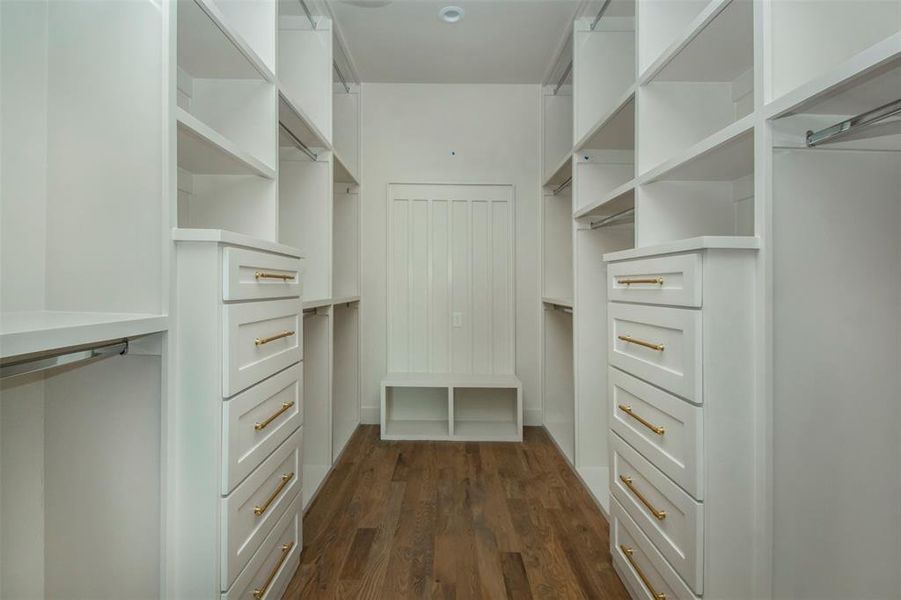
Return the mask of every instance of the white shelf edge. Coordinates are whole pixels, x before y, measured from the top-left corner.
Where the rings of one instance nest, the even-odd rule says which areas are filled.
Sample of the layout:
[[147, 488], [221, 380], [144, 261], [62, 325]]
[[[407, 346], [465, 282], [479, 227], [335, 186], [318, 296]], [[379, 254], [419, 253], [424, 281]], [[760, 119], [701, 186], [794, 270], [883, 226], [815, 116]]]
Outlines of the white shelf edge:
[[577, 220], [591, 215], [595, 211], [635, 190], [638, 180], [633, 179], [616, 188], [604, 196], [598, 201], [588, 205], [573, 213], [573, 218]]
[[753, 236], [699, 236], [648, 246], [618, 251], [604, 254], [602, 258], [603, 262], [610, 262], [690, 251], [710, 249], [755, 250], [760, 249], [760, 238]]
[[575, 154], [587, 148], [586, 144], [602, 130], [633, 100], [636, 93], [636, 85], [633, 83], [619, 99], [614, 107], [609, 112], [602, 116], [574, 146], [572, 154]]
[[355, 303], [360, 301], [360, 296], [358, 295], [350, 296], [338, 297], [332, 298], [332, 304], [336, 305], [343, 304]]
[[680, 34], [640, 75], [638, 79], [640, 85], [645, 85], [655, 79], [660, 72], [678, 56], [733, 0], [712, 0], [704, 8]]
[[482, 387], [517, 388], [521, 386], [521, 381], [513, 374], [479, 374], [457, 373], [401, 372], [390, 372], [383, 377], [381, 384], [387, 387], [438, 387], [443, 388], [458, 387], [462, 388], [471, 387]]
[[182, 228], [174, 227], [171, 236], [172, 240], [178, 242], [209, 242], [220, 243], [238, 246], [280, 254], [296, 258], [305, 258], [302, 250], [286, 245], [227, 230], [218, 229]]
[[542, 187], [552, 186], [557, 184], [560, 182], [555, 181], [558, 175], [564, 172], [568, 165], [571, 170], [572, 152], [568, 152], [550, 175], [546, 177], [542, 184]]
[[241, 149], [235, 143], [219, 133], [203, 122], [180, 107], [176, 107], [176, 119], [179, 127], [184, 127], [188, 133], [197, 138], [211, 148], [246, 166], [249, 171], [270, 180], [276, 179], [276, 170], [257, 158]]
[[554, 297], [542, 296], [542, 303], [547, 304], [564, 307], [572, 309], [573, 307], [573, 300], [571, 299], [556, 298]]
[[227, 20], [215, 5], [215, 3], [209, 0], [194, 0], [195, 4], [199, 7], [237, 50], [253, 67], [267, 81], [274, 84], [276, 80], [274, 73], [238, 32], [233, 29], [227, 24]]
[[847, 83], [894, 60], [901, 60], [901, 32], [898, 32], [851, 57], [825, 74], [814, 78], [800, 85], [792, 90], [765, 104], [762, 111], [765, 120], [776, 119], [794, 111], [806, 104], [814, 102]]
[[[355, 174], [350, 170], [345, 162], [341, 158], [338, 152], [333, 149], [332, 153], [335, 160], [334, 177], [334, 183], [350, 183], [354, 185], [359, 185], [359, 180]], [[339, 171], [346, 174], [346, 176], [350, 178], [350, 182], [340, 178]]]
[[279, 80], [277, 85], [278, 89], [279, 101], [285, 105], [295, 116], [299, 120], [304, 124], [316, 139], [318, 145], [312, 147], [312, 149], [319, 149], [323, 151], [333, 151], [333, 147], [322, 132], [314, 123], [307, 113], [296, 103], [291, 98]]
[[[58, 350], [119, 339], [136, 337], [161, 332], [168, 330], [168, 315], [133, 313], [117, 313], [58, 311], [24, 311], [0, 314], [0, 323], [4, 329], [0, 333], [0, 358], [6, 359], [19, 356]], [[21, 321], [17, 328], [15, 320]]]
[[360, 301], [360, 295], [354, 296], [335, 297], [307, 300], [303, 300], [303, 308], [306, 309], [320, 308], [342, 304], [355, 303]]
[[716, 150], [716, 149], [753, 130], [755, 119], [754, 112], [716, 132], [690, 147], [682, 154], [669, 159], [640, 175], [637, 179], [638, 185], [654, 182], [665, 178], [664, 176], [685, 164]]

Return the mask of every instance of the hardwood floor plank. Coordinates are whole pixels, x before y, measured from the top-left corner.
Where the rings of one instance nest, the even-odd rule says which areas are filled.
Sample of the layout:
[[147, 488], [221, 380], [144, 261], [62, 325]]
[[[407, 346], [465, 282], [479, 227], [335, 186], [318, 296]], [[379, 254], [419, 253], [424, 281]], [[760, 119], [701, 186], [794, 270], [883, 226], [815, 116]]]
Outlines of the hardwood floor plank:
[[496, 599], [628, 600], [628, 595], [612, 568], [606, 520], [542, 428], [525, 428], [523, 444], [500, 443], [381, 442], [377, 426], [359, 427], [304, 518], [304, 545], [300, 566], [285, 591], [284, 598], [395, 600], [434, 598], [444, 600]]

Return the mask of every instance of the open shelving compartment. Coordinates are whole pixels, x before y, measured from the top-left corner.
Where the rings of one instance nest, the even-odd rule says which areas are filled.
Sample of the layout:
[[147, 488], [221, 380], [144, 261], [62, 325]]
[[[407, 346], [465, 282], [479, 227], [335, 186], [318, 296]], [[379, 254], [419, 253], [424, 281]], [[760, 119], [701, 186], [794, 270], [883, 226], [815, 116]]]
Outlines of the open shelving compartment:
[[543, 395], [543, 421], [545, 427], [558, 447], [569, 462], [573, 465], [575, 451], [573, 338], [573, 308], [545, 302], [543, 324], [544, 328], [543, 367], [542, 379]]
[[[0, 553], [3, 557], [0, 597], [94, 597], [111, 589], [127, 597], [159, 597], [161, 495], [160, 491], [164, 341], [168, 329], [167, 258], [168, 207], [163, 182], [168, 134], [160, 101], [163, 96], [163, 14], [153, 3], [101, 3], [86, 1], [0, 2], [2, 129], [0, 212], [0, 361], [4, 365], [0, 387], [0, 487], [4, 491], [0, 515]], [[28, 360], [23, 369], [43, 371], [9, 376], [11, 363]], [[107, 357], [89, 358], [94, 350]]]
[[449, 439], [451, 434], [450, 423], [451, 418], [450, 407], [450, 388], [446, 386], [397, 386], [389, 385], [384, 390], [385, 397], [384, 401], [385, 413], [383, 417], [384, 425], [381, 439], [430, 440]]
[[332, 374], [333, 316], [331, 306], [305, 310], [303, 317], [303, 344], [304, 350], [303, 371], [304, 424], [303, 447], [303, 509], [308, 507], [331, 469], [333, 458], [333, 445]]
[[549, 181], [542, 196], [542, 296], [544, 300], [572, 307], [572, 236], [573, 232], [572, 211], [572, 157], [564, 164], [567, 168], [560, 170], [560, 175]]
[[360, 423], [360, 341], [359, 302], [349, 301], [344, 303], [336, 304], [332, 307], [333, 331], [332, 400], [332, 428], [333, 460], [337, 460], [356, 428]]

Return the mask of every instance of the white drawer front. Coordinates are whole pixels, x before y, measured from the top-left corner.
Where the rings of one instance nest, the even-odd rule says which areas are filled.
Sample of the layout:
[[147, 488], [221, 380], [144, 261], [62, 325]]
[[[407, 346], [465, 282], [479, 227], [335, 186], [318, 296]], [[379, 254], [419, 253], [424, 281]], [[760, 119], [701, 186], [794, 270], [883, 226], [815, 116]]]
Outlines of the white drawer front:
[[299, 559], [302, 549], [302, 517], [301, 504], [302, 494], [298, 493], [287, 510], [266, 538], [261, 546], [235, 581], [230, 590], [222, 594], [222, 600], [253, 600], [280, 599], [283, 593], [299, 564]]
[[613, 435], [610, 440], [613, 453], [613, 467], [611, 471], [611, 487], [614, 496], [666, 559], [696, 593], [702, 594], [703, 546], [703, 505], [692, 498], [617, 436]]
[[222, 591], [229, 589], [237, 574], [243, 569], [301, 487], [302, 463], [302, 429], [299, 429], [227, 497], [222, 499], [222, 578]]
[[608, 298], [614, 301], [697, 307], [702, 306], [701, 254], [686, 254], [610, 263], [608, 267]]
[[302, 288], [300, 259], [240, 248], [228, 247], [223, 250], [223, 300], [228, 301], [297, 297], [301, 296]]
[[660, 554], [622, 507], [614, 498], [610, 500], [611, 518], [610, 529], [611, 553], [614, 564], [626, 584], [633, 592], [633, 597], [649, 600], [657, 600], [664, 597], [668, 600], [697, 600], [695, 596], [685, 583]]
[[611, 367], [608, 378], [611, 428], [652, 463], [697, 499], [703, 499], [703, 469], [702, 408], [695, 406], [619, 370]]
[[608, 303], [609, 363], [619, 368], [695, 403], [702, 403], [702, 382], [701, 313], [694, 310], [612, 303]]
[[226, 494], [245, 478], [277, 447], [303, 423], [303, 402], [302, 365], [298, 363], [248, 389], [223, 403], [223, 462], [222, 493]]
[[228, 397], [301, 360], [302, 356], [302, 305], [300, 300], [291, 299], [226, 305], [222, 307], [224, 326], [223, 338], [224, 342], [223, 395]]

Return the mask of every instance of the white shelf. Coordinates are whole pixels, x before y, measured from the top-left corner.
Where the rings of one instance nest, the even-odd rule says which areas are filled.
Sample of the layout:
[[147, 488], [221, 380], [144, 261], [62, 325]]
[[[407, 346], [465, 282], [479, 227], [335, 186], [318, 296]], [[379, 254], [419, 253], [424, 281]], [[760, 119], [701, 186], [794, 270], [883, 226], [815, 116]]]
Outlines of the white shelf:
[[355, 185], [359, 185], [359, 181], [355, 175], [350, 170], [337, 152], [333, 150], [334, 164], [334, 182], [339, 183], [349, 183]]
[[298, 103], [294, 102], [279, 82], [279, 96], [278, 115], [279, 121], [286, 127], [302, 142], [313, 151], [332, 151], [332, 146], [327, 140], [325, 136], [315, 125], [309, 116]]
[[506, 421], [464, 421], [455, 421], [454, 426], [454, 433], [451, 439], [455, 441], [506, 441], [517, 442], [520, 440], [518, 428], [516, 422]]
[[633, 84], [623, 95], [612, 110], [601, 118], [574, 146], [574, 153], [584, 149], [635, 149], [635, 105], [634, 101], [635, 93], [635, 88]]
[[541, 301], [545, 304], [569, 308], [573, 308], [573, 299], [566, 299], [550, 297], [543, 296]]
[[752, 3], [744, 0], [712, 0], [701, 11], [679, 34], [676, 38], [639, 77], [639, 83], [643, 85], [655, 79], [673, 81], [730, 81], [742, 72], [753, 67], [753, 29], [751, 19]]
[[354, 296], [347, 296], [321, 299], [303, 300], [303, 309], [310, 309], [319, 308], [342, 304], [355, 303], [360, 301], [360, 295], [356, 295]]
[[198, 78], [227, 79], [263, 79], [270, 82], [276, 81], [273, 72], [240, 34], [227, 24], [227, 20], [211, 0], [181, 0], [177, 2], [178, 8], [178, 65], [192, 76]]
[[604, 217], [613, 215], [628, 209], [634, 207], [636, 180], [633, 179], [612, 191], [595, 202], [592, 203], [575, 212], [573, 216], [574, 219], [581, 219], [585, 217]]
[[382, 433], [382, 439], [425, 440], [444, 440], [449, 439], [449, 425], [448, 421], [434, 420], [389, 420], [385, 423], [387, 431]]
[[609, 485], [609, 469], [605, 467], [582, 467], [576, 469], [576, 473], [595, 501], [605, 516], [609, 516], [609, 504], [610, 500]]
[[178, 135], [178, 166], [194, 174], [241, 175], [256, 175], [269, 179], [276, 179], [276, 170], [240, 148], [236, 144], [178, 106], [176, 112]]
[[261, 250], [297, 258], [304, 258], [303, 251], [290, 246], [222, 229], [173, 228], [172, 233], [172, 240], [179, 242], [215, 242]]
[[689, 148], [681, 155], [674, 157], [639, 177], [639, 185], [662, 180], [675, 180], [732, 181], [753, 172], [753, 138], [754, 114], [745, 117], [713, 134]]
[[302, 487], [303, 501], [303, 510], [306, 511], [318, 493], [324, 481], [327, 477], [331, 469], [331, 465], [303, 465], [303, 474], [301, 483]]
[[0, 357], [5, 358], [22, 355], [49, 351], [125, 338], [130, 338], [168, 330], [168, 317], [164, 315], [121, 313], [106, 313], [51, 311], [26, 311], [22, 312], [9, 312], [0, 314]]
[[511, 388], [520, 386], [520, 380], [513, 374], [484, 374], [416, 372], [412, 373], [389, 373], [382, 380], [383, 385], [390, 387], [449, 387], [472, 388]]
[[546, 179], [542, 185], [546, 187], [556, 187], [565, 181], [572, 173], [572, 157], [571, 153], [568, 153], [557, 166], [554, 170]]
[[760, 248], [760, 239], [754, 236], [700, 236], [659, 244], [603, 254], [603, 262], [610, 262], [692, 251], [710, 249], [756, 250]]

